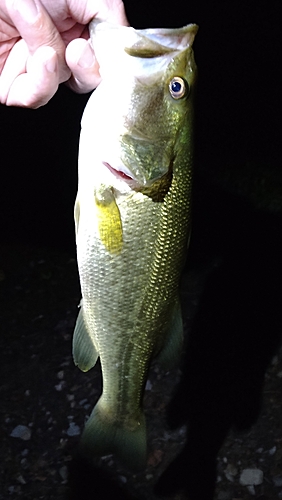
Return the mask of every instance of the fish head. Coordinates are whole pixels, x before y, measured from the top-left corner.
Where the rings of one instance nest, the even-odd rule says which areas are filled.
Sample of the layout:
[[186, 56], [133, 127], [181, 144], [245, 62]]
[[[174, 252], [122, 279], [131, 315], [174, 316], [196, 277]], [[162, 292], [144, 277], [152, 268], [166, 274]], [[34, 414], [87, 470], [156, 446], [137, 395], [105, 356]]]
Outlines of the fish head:
[[102, 82], [94, 93], [95, 101], [95, 112], [91, 115], [92, 122], [99, 115], [99, 124], [95, 130], [95, 136], [100, 135], [98, 148], [102, 163], [115, 172], [123, 176], [123, 180], [134, 186], [149, 187], [173, 170], [173, 163], [178, 151], [189, 139], [189, 125], [193, 117], [193, 93], [196, 75], [196, 67], [193, 55], [192, 46], [198, 27], [192, 24], [179, 29], [158, 29], [136, 30], [132, 28], [112, 25], [94, 20], [90, 25], [91, 39], [100, 68]]

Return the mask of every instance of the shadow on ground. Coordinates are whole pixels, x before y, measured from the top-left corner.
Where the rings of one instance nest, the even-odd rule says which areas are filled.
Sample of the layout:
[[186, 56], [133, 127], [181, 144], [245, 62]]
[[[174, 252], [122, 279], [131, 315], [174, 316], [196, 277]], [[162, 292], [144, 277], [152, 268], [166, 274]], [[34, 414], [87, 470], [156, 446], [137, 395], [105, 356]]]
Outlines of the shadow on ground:
[[[160, 479], [156, 491], [161, 494], [168, 494], [178, 489], [184, 490], [190, 500], [212, 500], [214, 492], [216, 477], [216, 456], [229, 430], [233, 427], [240, 430], [247, 429], [256, 422], [260, 411], [262, 390], [266, 370], [280, 343], [282, 318], [281, 299], [282, 294], [281, 215], [257, 211], [246, 202], [227, 194], [213, 199], [212, 211], [207, 209], [211, 199], [207, 189], [195, 202], [195, 214], [197, 219], [197, 204], [203, 201], [207, 208], [204, 221], [195, 221], [193, 236], [188, 265], [197, 265], [204, 260], [204, 252], [215, 257], [215, 264], [206, 281], [198, 310], [192, 324], [183, 365], [183, 377], [169, 410], [169, 418], [172, 426], [188, 423], [188, 436], [185, 448]], [[197, 228], [207, 228], [205, 233], [197, 234]], [[210, 213], [214, 218], [208, 219]]]

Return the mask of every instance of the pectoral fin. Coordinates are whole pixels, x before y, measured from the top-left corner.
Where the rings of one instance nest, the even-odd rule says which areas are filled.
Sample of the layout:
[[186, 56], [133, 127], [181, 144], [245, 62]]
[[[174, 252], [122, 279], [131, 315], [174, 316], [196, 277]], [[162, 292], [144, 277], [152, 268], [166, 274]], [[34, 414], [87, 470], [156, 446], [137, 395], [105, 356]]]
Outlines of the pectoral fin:
[[97, 212], [99, 234], [102, 242], [109, 252], [115, 254], [119, 254], [122, 248], [123, 242], [122, 226], [120, 214], [113, 192], [111, 188], [101, 186], [101, 188], [95, 192], [95, 200]]
[[83, 305], [79, 312], [74, 332], [73, 341], [73, 356], [74, 362], [81, 370], [85, 372], [92, 368], [95, 365], [98, 358], [98, 354], [95, 347], [91, 337], [88, 331], [84, 320], [83, 313]]
[[75, 203], [74, 208], [74, 212], [75, 228], [75, 232], [77, 236], [79, 223], [80, 213], [80, 205], [77, 197]]

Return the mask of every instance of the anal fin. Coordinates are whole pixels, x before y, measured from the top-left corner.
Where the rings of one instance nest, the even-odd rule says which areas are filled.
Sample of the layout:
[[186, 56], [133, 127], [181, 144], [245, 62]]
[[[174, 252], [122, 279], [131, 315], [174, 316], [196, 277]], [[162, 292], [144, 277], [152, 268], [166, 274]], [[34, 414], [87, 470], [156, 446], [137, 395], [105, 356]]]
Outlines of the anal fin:
[[91, 337], [88, 331], [84, 320], [83, 313], [83, 305], [79, 312], [74, 332], [73, 341], [73, 356], [74, 362], [81, 370], [85, 372], [92, 368], [95, 365], [99, 355], [98, 354]]

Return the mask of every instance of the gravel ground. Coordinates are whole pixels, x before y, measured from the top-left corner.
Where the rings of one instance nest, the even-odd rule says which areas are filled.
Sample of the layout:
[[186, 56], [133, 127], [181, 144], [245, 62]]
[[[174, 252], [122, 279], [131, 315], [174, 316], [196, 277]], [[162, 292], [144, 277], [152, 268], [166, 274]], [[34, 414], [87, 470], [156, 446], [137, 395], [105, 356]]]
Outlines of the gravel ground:
[[[152, 366], [145, 391], [144, 402], [148, 428], [148, 463], [145, 471], [134, 475], [123, 469], [112, 456], [104, 457], [91, 470], [77, 454], [77, 447], [84, 424], [101, 391], [101, 377], [99, 365], [84, 375], [72, 364], [71, 339], [80, 296], [75, 258], [59, 251], [22, 246], [0, 247], [1, 323], [1, 396], [0, 419], [1, 444], [0, 499], [64, 499], [97, 498], [198, 500], [277, 500], [282, 498], [282, 354], [279, 348], [281, 333], [281, 265], [279, 231], [281, 220], [275, 216], [246, 211], [244, 206], [244, 225], [237, 211], [241, 234], [240, 239], [231, 213], [227, 218], [232, 225], [221, 225], [221, 233], [226, 235], [220, 256], [215, 243], [216, 233], [214, 227], [207, 224], [204, 238], [197, 230], [202, 221], [197, 222], [182, 285], [182, 299], [186, 339], [186, 353], [179, 368], [167, 373], [162, 372], [156, 362]], [[203, 256], [208, 245], [210, 257]]]

